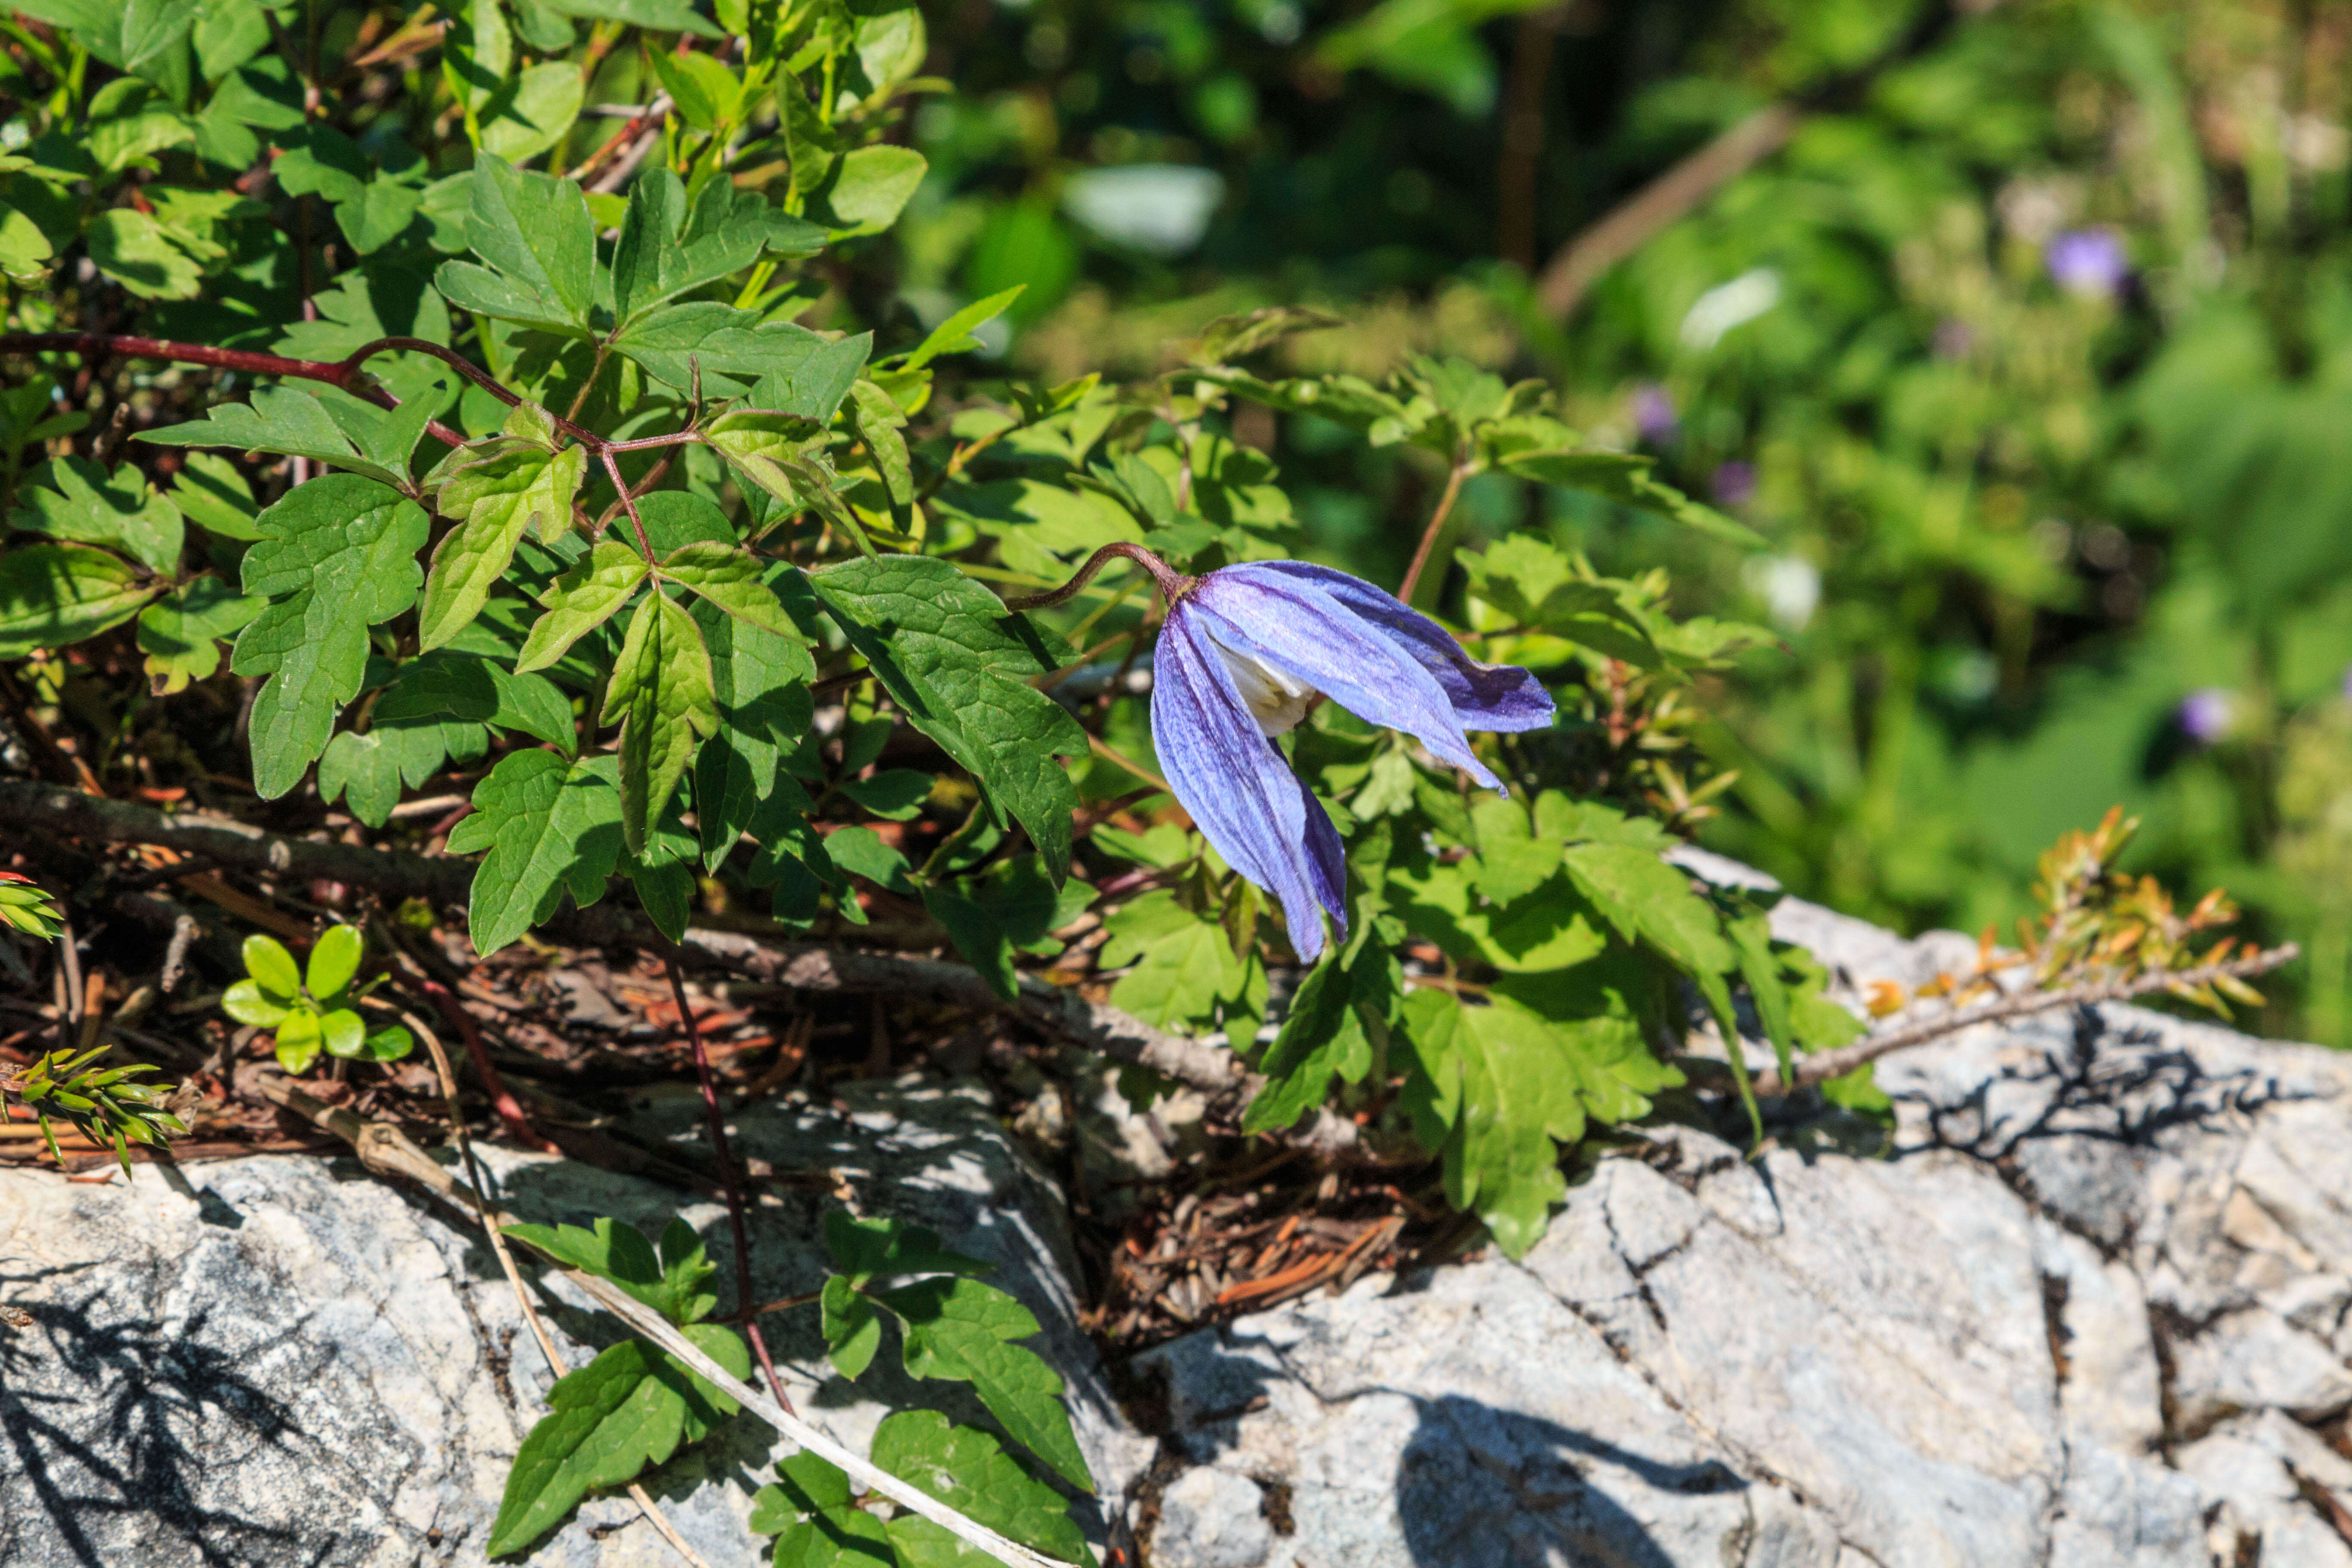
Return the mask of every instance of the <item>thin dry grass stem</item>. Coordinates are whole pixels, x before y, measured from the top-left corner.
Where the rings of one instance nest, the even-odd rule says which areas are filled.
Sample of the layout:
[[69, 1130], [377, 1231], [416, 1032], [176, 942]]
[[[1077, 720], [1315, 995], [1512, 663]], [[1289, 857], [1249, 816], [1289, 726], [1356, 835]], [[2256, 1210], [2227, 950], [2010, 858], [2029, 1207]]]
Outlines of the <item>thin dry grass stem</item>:
[[[450, 1058], [437, 1035], [415, 1014], [403, 1008], [399, 1013], [404, 1024], [425, 1043], [433, 1059], [454, 1135], [466, 1170], [476, 1215], [512, 1289], [519, 1306], [547, 1362], [552, 1378], [559, 1380], [567, 1374], [567, 1366], [540, 1316], [499, 1226], [488, 1209], [485, 1198], [488, 1187], [473, 1152], [458, 1099], [457, 1084]], [[710, 1568], [689, 1546], [641, 1484], [632, 1481], [625, 1489], [649, 1523], [691, 1568]]]

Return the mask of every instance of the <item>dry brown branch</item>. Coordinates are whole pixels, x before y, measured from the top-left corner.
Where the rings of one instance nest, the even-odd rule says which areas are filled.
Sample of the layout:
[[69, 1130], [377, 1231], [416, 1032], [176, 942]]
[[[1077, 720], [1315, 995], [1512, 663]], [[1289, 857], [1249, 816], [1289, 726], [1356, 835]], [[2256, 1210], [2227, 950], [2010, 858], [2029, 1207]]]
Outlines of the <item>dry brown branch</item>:
[[2050, 991], [2038, 990], [1956, 1010], [1883, 1032], [1838, 1049], [1806, 1057], [1797, 1064], [1793, 1084], [1784, 1084], [1777, 1071], [1766, 1071], [1753, 1081], [1757, 1095], [1780, 1095], [1840, 1077], [1891, 1053], [1929, 1042], [1979, 1025], [2001, 1022], [2062, 1007], [2126, 1000], [2159, 993], [2184, 993], [2223, 978], [2244, 979], [2276, 969], [2300, 956], [2299, 944], [2292, 943], [2227, 962], [2180, 971], [2164, 972], [2093, 982]]

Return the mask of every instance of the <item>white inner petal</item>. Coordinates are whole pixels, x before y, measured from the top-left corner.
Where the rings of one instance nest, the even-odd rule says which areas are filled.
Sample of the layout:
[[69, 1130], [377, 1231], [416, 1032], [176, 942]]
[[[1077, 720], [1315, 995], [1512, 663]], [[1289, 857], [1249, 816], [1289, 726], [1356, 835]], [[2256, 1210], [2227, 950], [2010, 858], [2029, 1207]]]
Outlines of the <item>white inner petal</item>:
[[1291, 730], [1305, 718], [1320, 693], [1294, 676], [1228, 647], [1212, 636], [1210, 640], [1234, 678], [1244, 703], [1263, 732], [1271, 739]]

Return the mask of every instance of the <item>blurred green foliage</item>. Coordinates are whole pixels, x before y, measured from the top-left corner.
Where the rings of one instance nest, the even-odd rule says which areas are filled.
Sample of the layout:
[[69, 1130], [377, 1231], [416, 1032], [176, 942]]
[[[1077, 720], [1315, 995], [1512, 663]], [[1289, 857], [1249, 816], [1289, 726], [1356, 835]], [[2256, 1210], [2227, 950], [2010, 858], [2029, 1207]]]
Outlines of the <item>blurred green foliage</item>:
[[[1704, 839], [1842, 909], [1908, 929], [2003, 923], [2027, 910], [2037, 852], [2119, 802], [2146, 824], [2128, 867], [2239, 894], [2255, 935], [2304, 940], [2313, 962], [2281, 979], [2260, 1027], [2352, 1044], [2352, 452], [2337, 435], [2352, 410], [2343, 5], [2032, 0], [1951, 14], [1841, 0], [1525, 6], [1505, 0], [1202, 5], [1129, 0], [938, 6], [929, 69], [965, 89], [919, 111], [913, 133], [934, 170], [902, 226], [901, 283], [919, 304], [1029, 282], [1011, 362], [1048, 376], [1161, 364], [1166, 342], [1223, 311], [1270, 302], [1312, 303], [1348, 314], [1356, 330], [1294, 339], [1289, 368], [1378, 374], [1408, 352], [1437, 349], [1562, 385], [1568, 416], [1597, 440], [1659, 456], [1662, 478], [1721, 504], [1771, 542], [1748, 552], [1595, 499], [1496, 472], [1465, 493], [1463, 545], [1534, 527], [1617, 574], [1670, 566], [1676, 611], [1766, 620], [1786, 639], [1706, 693], [1696, 740], [1737, 780]], [[1314, 416], [1284, 415], [1236, 431], [1276, 451], [1317, 556], [1398, 575], [1442, 472], [1409, 448], [1364, 451]], [[1616, 204], [1764, 104], [1826, 97], [1781, 149], [1652, 234], [1560, 322], [1538, 306], [1530, 274]]]

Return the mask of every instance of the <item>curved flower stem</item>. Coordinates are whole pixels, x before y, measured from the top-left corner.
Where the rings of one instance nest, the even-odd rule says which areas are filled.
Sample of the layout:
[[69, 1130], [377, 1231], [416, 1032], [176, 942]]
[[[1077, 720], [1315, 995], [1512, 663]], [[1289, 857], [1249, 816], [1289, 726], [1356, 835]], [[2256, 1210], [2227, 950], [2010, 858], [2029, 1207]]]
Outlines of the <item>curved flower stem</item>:
[[1432, 553], [1434, 545], [1455, 502], [1470, 465], [1470, 455], [1466, 446], [1456, 456], [1441, 496], [1425, 527], [1415, 553], [1396, 593], [1399, 601], [1411, 608], [1416, 587]]
[[1153, 578], [1160, 591], [1171, 604], [1192, 589], [1198, 579], [1177, 574], [1157, 556], [1140, 545], [1127, 542], [1115, 542], [1098, 548], [1078, 569], [1076, 574], [1061, 587], [1041, 595], [1004, 599], [1007, 609], [1020, 611], [1045, 608], [1063, 603], [1082, 590], [1114, 557], [1123, 557], [1140, 564]]

